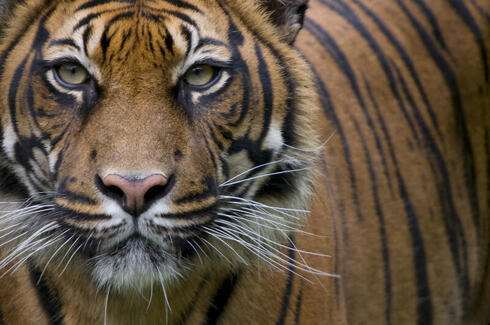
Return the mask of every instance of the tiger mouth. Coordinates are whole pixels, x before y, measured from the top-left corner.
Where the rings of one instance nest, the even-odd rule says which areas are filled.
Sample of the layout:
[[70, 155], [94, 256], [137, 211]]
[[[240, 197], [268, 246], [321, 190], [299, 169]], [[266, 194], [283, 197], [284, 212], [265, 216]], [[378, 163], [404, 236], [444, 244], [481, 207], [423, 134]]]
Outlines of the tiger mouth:
[[[114, 258], [122, 258], [133, 248], [138, 246], [140, 251], [156, 259], [161, 260], [171, 255], [180, 259], [189, 260], [198, 253], [196, 249], [208, 237], [203, 228], [211, 226], [218, 217], [219, 208], [216, 204], [199, 210], [176, 214], [154, 214], [141, 222], [138, 218], [119, 220], [114, 224], [97, 229], [99, 222], [109, 222], [116, 217], [107, 214], [91, 215], [81, 213], [56, 205], [53, 215], [57, 215], [56, 222], [60, 224], [68, 241], [75, 237], [85, 244], [78, 250], [82, 256], [90, 260], [102, 255]], [[159, 224], [155, 219], [163, 220], [167, 225]], [[91, 225], [90, 227], [82, 227], [84, 221]]]
[[105, 254], [106, 257], [121, 259], [129, 255], [130, 251], [137, 247], [144, 253], [149, 256], [150, 260], [154, 261], [156, 266], [168, 260], [170, 255], [176, 256], [180, 259], [189, 260], [196, 255], [195, 246], [195, 243], [201, 243], [205, 234], [199, 235], [190, 235], [186, 238], [176, 237], [170, 239], [168, 243], [172, 246], [167, 249], [140, 234], [134, 234], [110, 248], [107, 249], [102, 252], [96, 252], [92, 250], [91, 252], [86, 252], [87, 258], [95, 258], [99, 254]]

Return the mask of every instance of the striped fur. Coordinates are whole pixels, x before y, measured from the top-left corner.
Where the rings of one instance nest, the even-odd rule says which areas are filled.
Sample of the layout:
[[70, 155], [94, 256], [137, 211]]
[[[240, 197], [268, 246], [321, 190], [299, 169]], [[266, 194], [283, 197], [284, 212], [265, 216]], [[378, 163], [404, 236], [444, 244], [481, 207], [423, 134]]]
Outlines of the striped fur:
[[[489, 244], [490, 240], [490, 7], [486, 1], [425, 0], [311, 0], [304, 20], [305, 1], [163, 0], [30, 0], [25, 3], [9, 0], [1, 6], [3, 39], [0, 44], [0, 109], [2, 148], [0, 155], [0, 257], [0, 324], [487, 324], [490, 320]], [[101, 184], [106, 174], [123, 173], [135, 176], [161, 172], [169, 181], [142, 213], [134, 216], [119, 206], [113, 192]], [[67, 88], [58, 82], [52, 69], [69, 58], [82, 64], [92, 77], [82, 88]], [[216, 82], [204, 89], [193, 89], [182, 83], [183, 73], [195, 63], [221, 66]]]

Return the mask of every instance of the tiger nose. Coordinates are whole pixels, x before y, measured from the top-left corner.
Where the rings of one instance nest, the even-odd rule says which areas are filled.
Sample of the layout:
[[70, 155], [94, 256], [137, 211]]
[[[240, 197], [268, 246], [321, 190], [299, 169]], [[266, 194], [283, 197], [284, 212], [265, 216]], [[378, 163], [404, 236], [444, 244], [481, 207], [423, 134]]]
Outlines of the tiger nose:
[[99, 187], [103, 193], [117, 201], [125, 211], [135, 216], [139, 215], [147, 209], [151, 203], [165, 196], [168, 192], [171, 184], [168, 182], [168, 178], [160, 174], [154, 174], [144, 177], [137, 177], [114, 174], [110, 174], [103, 178], [99, 183]]

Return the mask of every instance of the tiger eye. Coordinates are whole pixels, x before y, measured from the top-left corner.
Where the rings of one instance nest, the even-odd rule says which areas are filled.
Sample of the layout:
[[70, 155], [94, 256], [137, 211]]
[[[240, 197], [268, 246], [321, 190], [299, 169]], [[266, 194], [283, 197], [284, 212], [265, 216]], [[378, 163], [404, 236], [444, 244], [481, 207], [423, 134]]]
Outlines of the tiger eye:
[[194, 86], [203, 86], [209, 83], [213, 80], [216, 75], [216, 68], [209, 65], [195, 65], [188, 70], [185, 75], [184, 79], [187, 84]]
[[89, 75], [86, 69], [79, 65], [74, 63], [64, 63], [56, 67], [56, 73], [60, 80], [65, 83], [69, 85], [80, 85], [84, 83], [89, 79]]

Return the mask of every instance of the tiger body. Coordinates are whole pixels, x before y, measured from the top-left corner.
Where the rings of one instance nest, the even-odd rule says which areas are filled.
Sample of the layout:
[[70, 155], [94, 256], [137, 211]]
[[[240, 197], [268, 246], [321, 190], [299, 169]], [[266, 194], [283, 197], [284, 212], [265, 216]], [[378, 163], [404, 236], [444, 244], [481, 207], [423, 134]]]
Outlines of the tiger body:
[[[489, 322], [490, 165], [490, 5], [485, 1], [412, 1], [312, 0], [303, 23], [304, 1], [146, 1], [32, 0], [27, 5], [3, 4], [4, 21], [0, 46], [1, 196], [3, 216], [0, 220], [0, 324], [485, 324]], [[106, 178], [112, 175], [140, 176], [162, 174], [164, 182], [143, 198], [153, 203], [129, 208]], [[69, 58], [84, 67], [92, 78], [80, 86], [66, 85], [54, 71]], [[219, 66], [208, 88], [182, 84], [183, 75], [198, 63]]]

